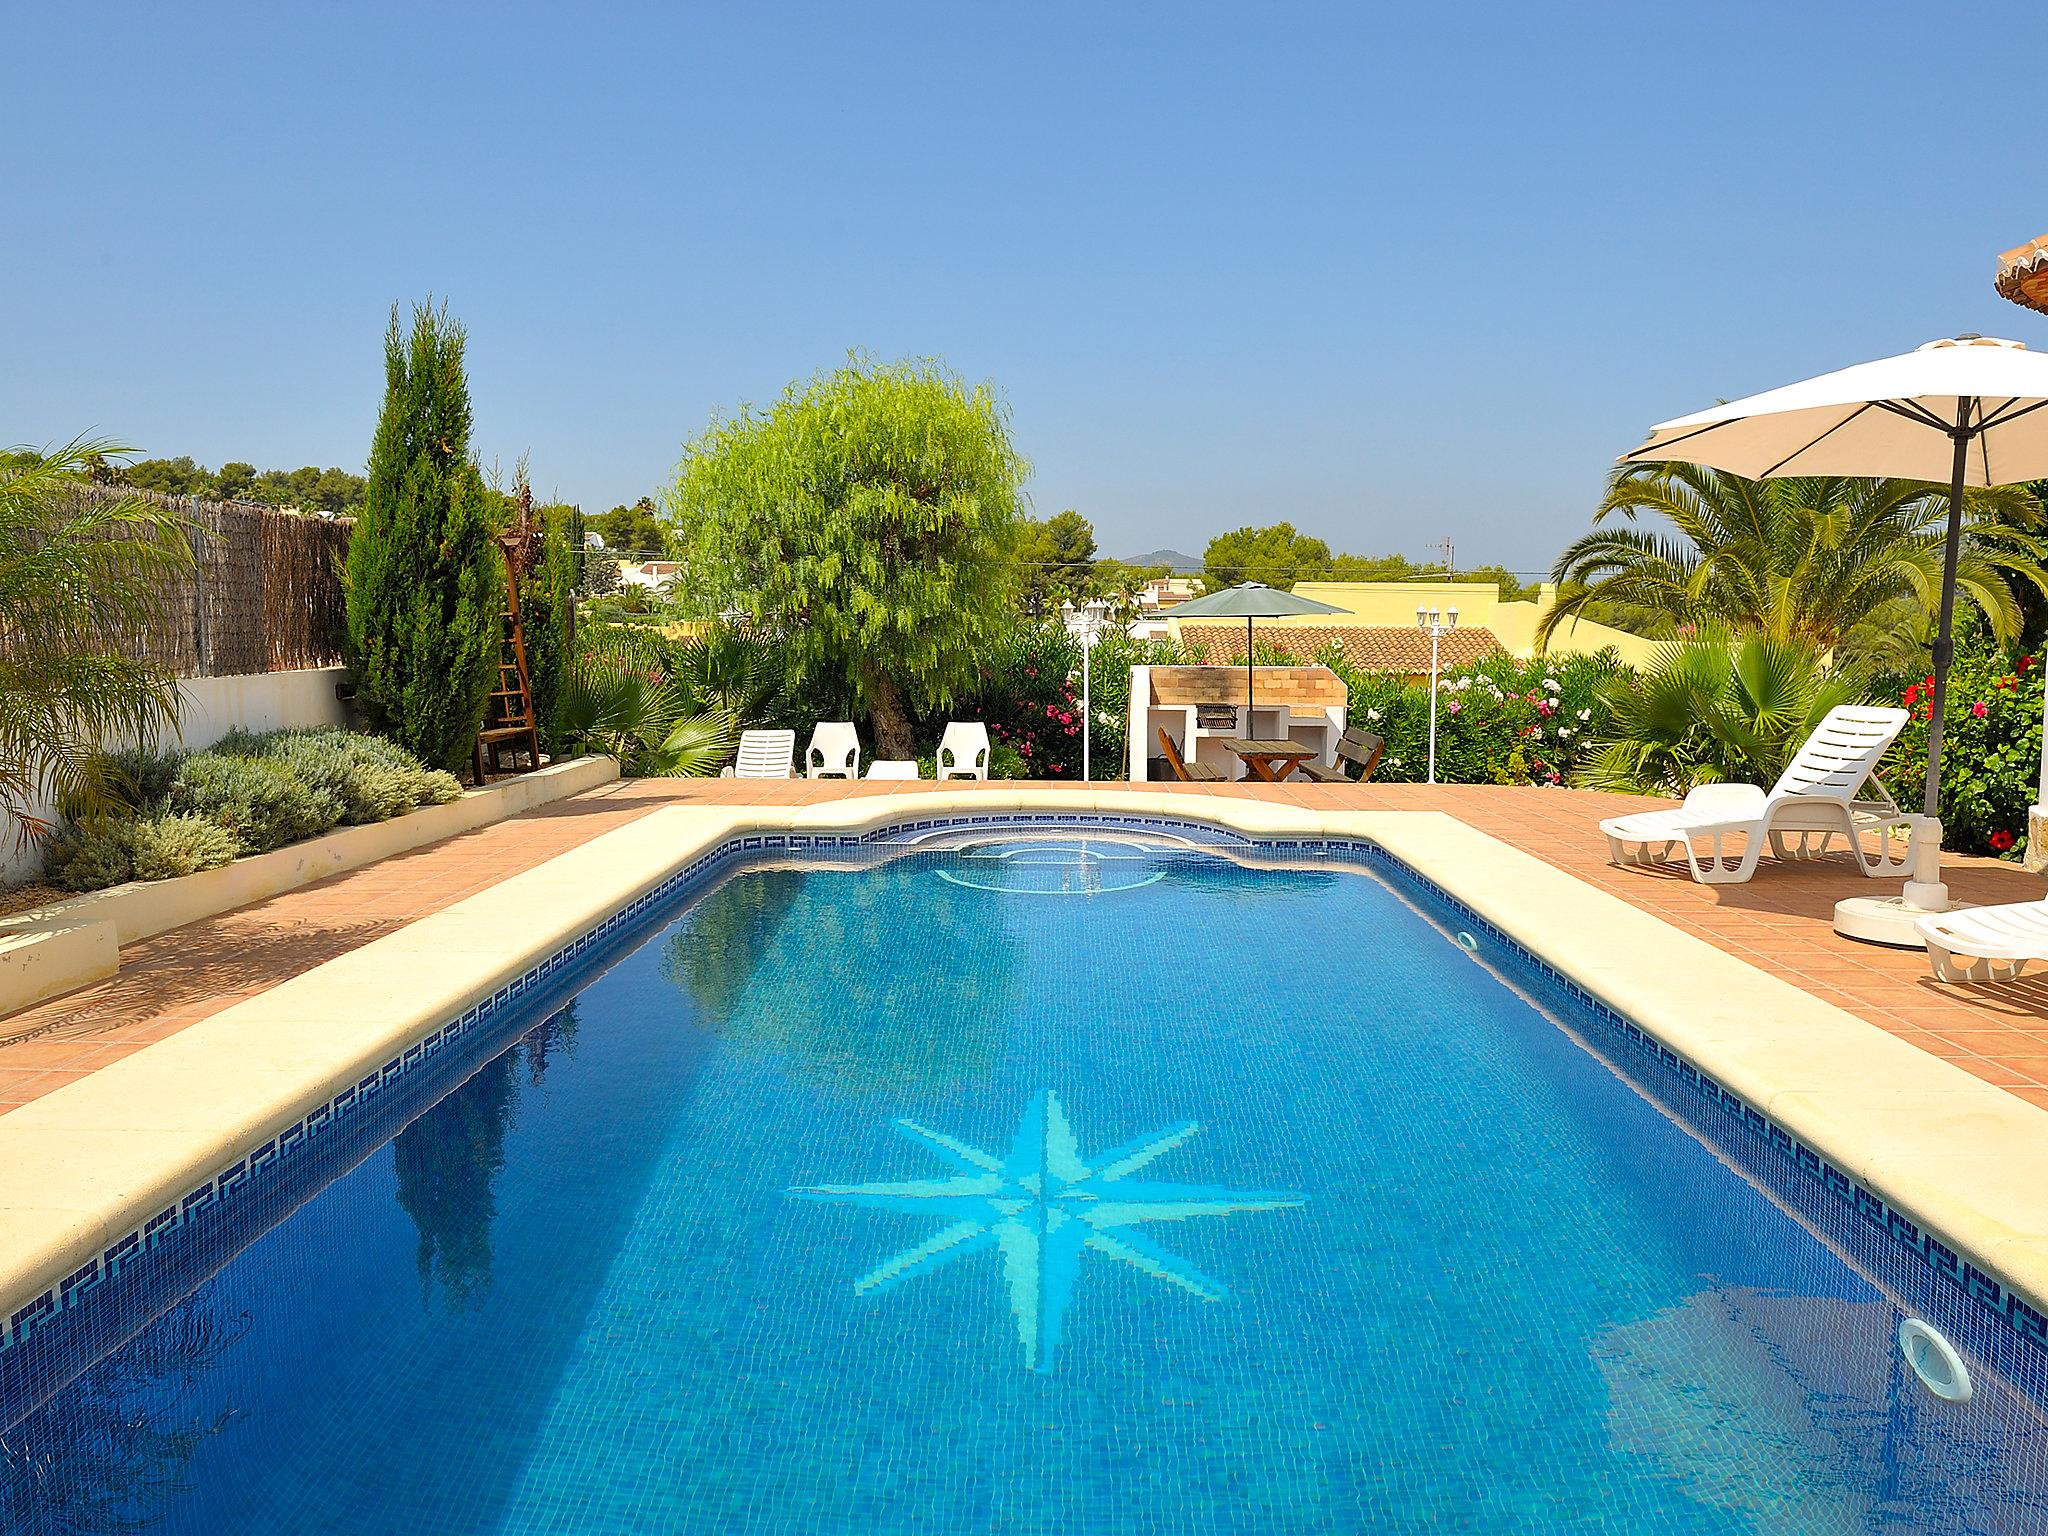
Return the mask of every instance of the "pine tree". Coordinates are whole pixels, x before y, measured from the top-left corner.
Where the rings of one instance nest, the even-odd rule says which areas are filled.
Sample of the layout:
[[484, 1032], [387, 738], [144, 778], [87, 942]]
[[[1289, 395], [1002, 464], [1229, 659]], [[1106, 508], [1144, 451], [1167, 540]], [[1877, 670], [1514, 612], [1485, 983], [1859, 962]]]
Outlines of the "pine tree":
[[463, 367], [465, 332], [442, 307], [415, 306], [410, 336], [402, 332], [395, 305], [386, 339], [387, 392], [371, 450], [363, 509], [356, 519], [347, 561], [347, 654], [362, 705], [372, 725], [434, 767], [458, 771], [469, 759], [497, 671], [503, 607], [502, 557], [495, 547], [489, 498], [470, 453], [471, 410]]

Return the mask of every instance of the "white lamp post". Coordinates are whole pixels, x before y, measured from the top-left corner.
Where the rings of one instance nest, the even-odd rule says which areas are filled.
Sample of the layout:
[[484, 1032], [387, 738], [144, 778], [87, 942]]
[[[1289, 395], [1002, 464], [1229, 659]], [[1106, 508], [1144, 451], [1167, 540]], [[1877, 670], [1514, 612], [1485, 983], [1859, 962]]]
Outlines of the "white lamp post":
[[1440, 612], [1434, 607], [1423, 605], [1416, 610], [1417, 627], [1430, 635], [1431, 643], [1429, 693], [1427, 782], [1433, 785], [1436, 781], [1437, 696], [1441, 637], [1455, 629], [1458, 619], [1458, 609], [1454, 606]]
[[1078, 611], [1070, 601], [1062, 602], [1062, 615], [1068, 629], [1075, 637], [1083, 652], [1082, 738], [1084, 783], [1091, 780], [1091, 745], [1092, 711], [1090, 655], [1109, 622], [1109, 605], [1100, 598], [1090, 598]]

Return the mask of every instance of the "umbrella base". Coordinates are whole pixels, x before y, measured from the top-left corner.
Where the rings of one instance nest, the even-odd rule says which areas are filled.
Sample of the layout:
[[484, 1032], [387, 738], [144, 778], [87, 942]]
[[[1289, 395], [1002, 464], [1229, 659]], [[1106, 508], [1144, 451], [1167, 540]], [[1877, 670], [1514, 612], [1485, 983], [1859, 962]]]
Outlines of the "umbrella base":
[[1925, 949], [1925, 942], [1916, 929], [1916, 922], [1933, 910], [1953, 911], [1972, 904], [1968, 903], [1949, 903], [1938, 909], [1915, 905], [1900, 895], [1888, 897], [1851, 897], [1836, 903], [1833, 927], [1838, 934], [1864, 942], [1905, 949]]

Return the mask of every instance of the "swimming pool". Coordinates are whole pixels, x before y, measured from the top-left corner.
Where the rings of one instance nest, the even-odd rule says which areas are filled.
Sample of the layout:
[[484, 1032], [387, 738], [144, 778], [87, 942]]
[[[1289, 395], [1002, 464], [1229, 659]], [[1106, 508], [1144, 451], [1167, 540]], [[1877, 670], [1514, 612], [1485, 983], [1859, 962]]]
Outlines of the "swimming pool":
[[[902, 842], [730, 865], [690, 903], [563, 967], [208, 1223], [163, 1243], [0, 1357], [0, 1505], [10, 1530], [445, 1532], [1236, 1531], [2023, 1532], [2048, 1528], [2040, 1347], [1908, 1249], [1812, 1158], [1372, 850], [1201, 847], [1152, 833], [915, 830]], [[1954, 1406], [1919, 1385], [1895, 1344], [1902, 1317], [1926, 1317], [1962, 1348], [1974, 1393]]]

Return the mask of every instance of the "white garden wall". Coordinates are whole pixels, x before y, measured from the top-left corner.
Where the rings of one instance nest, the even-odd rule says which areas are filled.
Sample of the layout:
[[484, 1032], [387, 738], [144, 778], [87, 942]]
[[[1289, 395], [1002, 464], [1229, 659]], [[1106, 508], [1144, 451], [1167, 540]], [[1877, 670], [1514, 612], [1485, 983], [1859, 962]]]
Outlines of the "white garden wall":
[[[208, 747], [236, 728], [256, 731], [346, 724], [345, 706], [335, 697], [335, 686], [346, 677], [346, 668], [338, 666], [235, 676], [180, 678], [179, 733], [176, 744], [189, 751]], [[19, 826], [12, 816], [0, 811], [0, 886], [33, 877], [40, 863], [40, 851], [20, 847]], [[43, 805], [36, 813], [48, 817], [51, 808]]]

